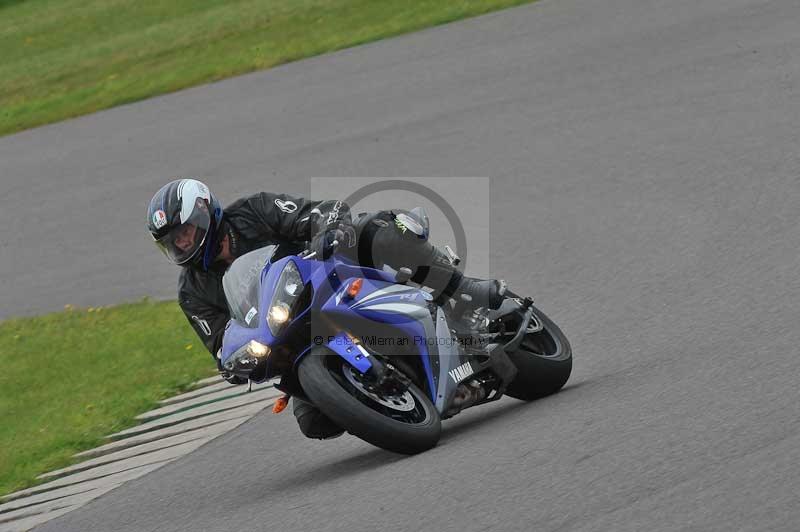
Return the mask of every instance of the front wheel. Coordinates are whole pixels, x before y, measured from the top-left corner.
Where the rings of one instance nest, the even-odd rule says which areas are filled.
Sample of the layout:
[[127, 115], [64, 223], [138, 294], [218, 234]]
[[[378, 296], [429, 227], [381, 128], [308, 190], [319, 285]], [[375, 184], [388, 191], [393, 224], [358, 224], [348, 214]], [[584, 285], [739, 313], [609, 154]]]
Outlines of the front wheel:
[[415, 454], [434, 447], [440, 438], [441, 424], [439, 413], [424, 392], [413, 384], [403, 395], [378, 395], [368, 390], [363, 383], [364, 376], [332, 351], [325, 347], [318, 347], [309, 352], [300, 362], [298, 369], [298, 378], [305, 393], [324, 414], [350, 433], [376, 446], [402, 454]]
[[542, 324], [542, 330], [527, 334], [516, 351], [509, 353], [509, 357], [517, 367], [518, 373], [514, 380], [507, 388], [505, 394], [521, 400], [531, 400], [546, 396], [556, 392], [563, 387], [570, 375], [572, 367], [572, 351], [568, 340], [559, 327], [540, 310], [534, 306], [534, 314]]

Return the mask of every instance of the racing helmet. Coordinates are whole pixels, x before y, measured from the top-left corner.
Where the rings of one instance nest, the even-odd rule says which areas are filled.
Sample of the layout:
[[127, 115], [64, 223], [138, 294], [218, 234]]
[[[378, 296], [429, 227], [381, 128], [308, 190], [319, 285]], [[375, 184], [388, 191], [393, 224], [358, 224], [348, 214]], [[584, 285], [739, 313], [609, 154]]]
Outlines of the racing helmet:
[[156, 244], [173, 264], [200, 266], [206, 271], [219, 253], [219, 239], [223, 210], [219, 202], [204, 183], [194, 179], [178, 179], [170, 182], [161, 188], [152, 198], [147, 209], [147, 226]]

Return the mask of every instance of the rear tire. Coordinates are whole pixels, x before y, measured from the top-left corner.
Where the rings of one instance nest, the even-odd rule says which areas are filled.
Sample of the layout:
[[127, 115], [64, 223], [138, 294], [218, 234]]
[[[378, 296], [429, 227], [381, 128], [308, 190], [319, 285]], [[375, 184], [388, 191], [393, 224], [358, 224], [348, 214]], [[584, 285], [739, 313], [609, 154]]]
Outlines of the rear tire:
[[401, 454], [416, 454], [432, 448], [437, 444], [441, 434], [441, 420], [437, 410], [423, 391], [413, 384], [407, 391], [413, 399], [413, 412], [395, 412], [373, 399], [354, 384], [351, 379], [346, 378], [345, 371], [351, 371], [351, 367], [340, 357], [326, 347], [317, 347], [303, 357], [298, 368], [298, 377], [305, 393], [322, 412], [346, 431], [378, 447]]
[[571, 373], [572, 365], [572, 350], [569, 342], [559, 327], [540, 310], [533, 306], [534, 315], [542, 322], [544, 328], [540, 332], [528, 334], [515, 352], [509, 354], [509, 357], [517, 367], [518, 373], [515, 379], [508, 387], [505, 394], [518, 399], [529, 401], [552, 394], [560, 390], [567, 381]]

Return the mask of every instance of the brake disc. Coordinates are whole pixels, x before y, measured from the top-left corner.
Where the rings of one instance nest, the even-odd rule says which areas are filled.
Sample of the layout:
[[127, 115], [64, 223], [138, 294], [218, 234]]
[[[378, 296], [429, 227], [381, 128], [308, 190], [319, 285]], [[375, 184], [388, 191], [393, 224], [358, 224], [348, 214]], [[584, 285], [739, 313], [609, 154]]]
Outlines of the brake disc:
[[361, 379], [361, 374], [348, 365], [343, 366], [343, 374], [352, 385], [362, 393], [382, 405], [394, 410], [406, 412], [414, 410], [416, 404], [414, 399], [410, 392], [406, 390], [402, 395], [382, 396], [366, 389]]

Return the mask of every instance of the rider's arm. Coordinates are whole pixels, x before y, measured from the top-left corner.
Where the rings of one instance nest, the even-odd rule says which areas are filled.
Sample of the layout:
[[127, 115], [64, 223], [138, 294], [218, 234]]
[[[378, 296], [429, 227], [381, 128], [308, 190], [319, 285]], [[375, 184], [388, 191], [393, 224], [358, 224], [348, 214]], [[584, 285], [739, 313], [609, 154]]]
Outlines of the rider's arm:
[[349, 206], [342, 201], [334, 200], [315, 201], [283, 194], [274, 194], [263, 192], [245, 199], [245, 204], [262, 222], [267, 230], [280, 239], [294, 242], [310, 240], [321, 231], [330, 227], [336, 227], [340, 222], [351, 224], [351, 218]]
[[185, 290], [181, 290], [179, 294], [179, 304], [189, 322], [207, 349], [216, 360], [216, 353], [221, 347], [225, 327], [230, 317], [227, 307], [223, 308], [203, 300]]

